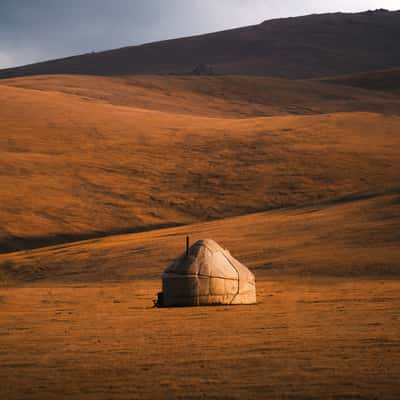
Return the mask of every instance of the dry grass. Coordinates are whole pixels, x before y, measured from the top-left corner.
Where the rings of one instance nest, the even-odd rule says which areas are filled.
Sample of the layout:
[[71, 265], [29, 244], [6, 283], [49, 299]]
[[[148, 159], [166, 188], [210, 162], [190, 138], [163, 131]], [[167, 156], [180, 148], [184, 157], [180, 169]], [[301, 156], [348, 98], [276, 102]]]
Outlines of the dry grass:
[[218, 241], [255, 272], [257, 279], [275, 279], [290, 276], [305, 277], [310, 276], [390, 278], [399, 278], [400, 248], [400, 203], [398, 194], [348, 202], [282, 211], [265, 212], [211, 222], [136, 234], [120, 235], [40, 249], [0, 255], [0, 264], [9, 266], [2, 269], [10, 284], [34, 284], [86, 282], [127, 281], [159, 278], [162, 272], [184, 249], [185, 235], [189, 234], [192, 241], [209, 237]]
[[[400, 206], [398, 175], [400, 168], [400, 120], [395, 97], [355, 89], [346, 100], [331, 84], [226, 78], [200, 79], [48, 77], [0, 82], [0, 241], [2, 250], [25, 249], [0, 255], [0, 399], [155, 399], [159, 398], [262, 399], [399, 399], [400, 362], [399, 322]], [[256, 273], [259, 304], [254, 306], [175, 309], [151, 309], [164, 267], [183, 250], [185, 234], [195, 239], [210, 237], [217, 240]], [[189, 225], [68, 243], [72, 240], [181, 224]], [[53, 243], [59, 245], [31, 250], [27, 248]]]
[[321, 81], [330, 82], [336, 85], [342, 85], [356, 87], [388, 93], [400, 94], [400, 68], [391, 68], [391, 69], [361, 73], [357, 74], [340, 76], [338, 77], [329, 77]]
[[[146, 105], [147, 109], [111, 104], [97, 98], [98, 93], [86, 98], [79, 95], [48, 90], [37, 90], [1, 85], [0, 144], [2, 151], [0, 184], [0, 246], [3, 251], [39, 246], [120, 232], [131, 232], [163, 226], [190, 223], [282, 207], [295, 206], [333, 200], [355, 193], [377, 194], [389, 192], [398, 186], [398, 172], [400, 168], [399, 134], [400, 120], [399, 116], [356, 112], [301, 116], [288, 115], [284, 116], [241, 118], [240, 110], [247, 110], [239, 103], [235, 119], [224, 115], [213, 118], [196, 115], [197, 100], [186, 87], [186, 107], [194, 113], [179, 114], [165, 111], [158, 100], [157, 90], [146, 92], [147, 100], [155, 93], [154, 105]], [[230, 100], [220, 104], [231, 114], [232, 96]], [[59, 77], [62, 92], [70, 78]], [[99, 88], [107, 84], [105, 78], [100, 78]], [[110, 80], [109, 89], [114, 94], [114, 80]], [[180, 86], [175, 79], [164, 84]], [[153, 85], [161, 85], [159, 77]], [[204, 105], [200, 114], [208, 111]], [[89, 86], [95, 84], [88, 78]], [[58, 82], [50, 81], [52, 87]]]
[[400, 301], [398, 281], [319, 281], [312, 282], [280, 281], [258, 282], [259, 304], [255, 306], [213, 307], [178, 309], [151, 309], [151, 301], [159, 287], [158, 282], [148, 281], [109, 285], [0, 289], [3, 300], [0, 317], [0, 398], [5, 399], [170, 399], [345, 399], [398, 399], [400, 392], [398, 377], [400, 372]]
[[[344, 77], [326, 81], [337, 85], [315, 80], [302, 80], [294, 81], [281, 79], [238, 76], [193, 77], [143, 76], [117, 77], [103, 77], [72, 75], [46, 75], [2, 80], [0, 84], [14, 87], [38, 90], [44, 92], [56, 92], [74, 95], [86, 100], [164, 112], [193, 115], [197, 116], [237, 118], [282, 115], [306, 115], [328, 113], [360, 111], [400, 115], [400, 102], [399, 96], [355, 88], [343, 88], [342, 84], [347, 82]], [[370, 78], [370, 84], [381, 82], [385, 76], [389, 80], [392, 76], [390, 71], [384, 71], [374, 79]], [[357, 76], [351, 78], [357, 83]], [[391, 88], [396, 87], [394, 83]]]

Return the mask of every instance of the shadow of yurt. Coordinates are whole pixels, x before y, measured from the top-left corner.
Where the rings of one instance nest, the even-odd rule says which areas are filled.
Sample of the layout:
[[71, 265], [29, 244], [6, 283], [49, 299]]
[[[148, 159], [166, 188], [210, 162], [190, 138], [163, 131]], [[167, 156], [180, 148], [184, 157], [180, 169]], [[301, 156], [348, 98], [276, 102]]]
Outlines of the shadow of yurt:
[[256, 290], [254, 274], [245, 266], [232, 256], [228, 250], [222, 248], [218, 243], [211, 239], [199, 240], [189, 248], [189, 238], [187, 238], [186, 252], [177, 258], [164, 272], [162, 276], [162, 292], [158, 294], [156, 306], [161, 307], [179, 307], [190, 306], [223, 305], [256, 304]]

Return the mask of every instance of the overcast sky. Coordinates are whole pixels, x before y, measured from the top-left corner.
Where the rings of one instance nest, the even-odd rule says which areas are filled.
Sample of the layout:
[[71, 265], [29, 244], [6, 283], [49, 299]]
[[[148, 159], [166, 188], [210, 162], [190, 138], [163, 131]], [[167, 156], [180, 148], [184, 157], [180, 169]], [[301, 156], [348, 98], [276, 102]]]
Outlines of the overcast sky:
[[0, 68], [25, 64], [60, 57], [171, 38], [214, 31], [259, 23], [267, 19], [316, 13], [340, 11], [353, 12], [379, 8], [386, 8], [391, 10], [400, 9], [400, 0], [336, 0], [332, 1], [310, 0], [0, 0]]

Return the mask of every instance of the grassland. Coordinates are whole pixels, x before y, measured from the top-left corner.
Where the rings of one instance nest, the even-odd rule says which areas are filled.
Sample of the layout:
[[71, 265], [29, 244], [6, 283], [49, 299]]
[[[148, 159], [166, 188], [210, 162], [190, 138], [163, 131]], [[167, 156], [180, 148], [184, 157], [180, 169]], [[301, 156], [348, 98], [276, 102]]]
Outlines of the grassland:
[[398, 228], [400, 224], [400, 198], [398, 194], [379, 196], [363, 199], [349, 199], [338, 203], [258, 213], [210, 222], [134, 234], [125, 234], [0, 255], [0, 263], [3, 267], [3, 284], [15, 282], [21, 284], [59, 284], [136, 281], [153, 279], [158, 282], [164, 268], [184, 250], [185, 236], [189, 235], [192, 242], [202, 238], [212, 238], [231, 250], [235, 255], [255, 272], [258, 279], [267, 280], [288, 277], [311, 278], [321, 277], [398, 278], [400, 273], [398, 266], [400, 259], [400, 238]]
[[[398, 172], [400, 168], [399, 135], [400, 123], [398, 99], [394, 96], [354, 89], [355, 98], [346, 105], [329, 97], [335, 92], [337, 97], [344, 88], [332, 89], [332, 85], [312, 83], [313, 91], [309, 92], [304, 88], [305, 83], [295, 83], [292, 92], [299, 92], [304, 101], [291, 100], [287, 82], [254, 79], [232, 78], [223, 84], [223, 78], [177, 79], [146, 78], [120, 82], [110, 78], [51, 77], [48, 81], [42, 77], [0, 81], [0, 96], [2, 104], [0, 121], [1, 171], [0, 247], [3, 252], [111, 234], [205, 221], [284, 207], [305, 205], [335, 200], [357, 193], [367, 195], [384, 194], [398, 188]], [[288, 114], [289, 104], [301, 109], [307, 101], [313, 105], [305, 115]], [[260, 101], [248, 95], [259, 82], [266, 88]], [[380, 101], [383, 107], [380, 113], [371, 112]], [[178, 87], [176, 97], [167, 91], [174, 85]], [[271, 98], [270, 104], [262, 111], [265, 98]], [[228, 98], [219, 98], [217, 94], [221, 90]], [[219, 105], [215, 108], [208, 98], [213, 98]], [[331, 110], [322, 114], [317, 108]], [[218, 84], [231, 90], [218, 89]], [[215, 88], [206, 96], [207, 88]], [[344, 112], [347, 107], [353, 111]]]
[[348, 279], [341, 281], [263, 281], [258, 284], [259, 304], [255, 306], [215, 307], [180, 309], [150, 309], [149, 302], [158, 288], [157, 281], [136, 281], [114, 284], [47, 286], [1, 290], [0, 358], [1, 396], [5, 399], [167, 399], [266, 399], [397, 399], [399, 394], [400, 350], [399, 332], [400, 286], [398, 281]]
[[[400, 395], [400, 313], [399, 278], [400, 248], [400, 101], [395, 91], [352, 87], [348, 77], [326, 82], [240, 77], [131, 77], [39, 76], [0, 81], [0, 312], [0, 399], [187, 399], [266, 399], [398, 399]], [[160, 273], [183, 249], [186, 234], [194, 241], [208, 236], [218, 241], [256, 274], [258, 302], [256, 306], [177, 309], [152, 309], [152, 302], [160, 288]]]

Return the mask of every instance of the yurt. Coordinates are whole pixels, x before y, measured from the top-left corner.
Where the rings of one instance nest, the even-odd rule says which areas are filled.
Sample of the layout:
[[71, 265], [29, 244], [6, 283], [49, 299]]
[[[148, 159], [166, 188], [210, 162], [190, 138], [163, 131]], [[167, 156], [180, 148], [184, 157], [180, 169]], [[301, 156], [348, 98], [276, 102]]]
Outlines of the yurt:
[[213, 240], [207, 239], [198, 241], [189, 248], [188, 243], [186, 252], [174, 261], [164, 272], [162, 278], [162, 285], [163, 291], [158, 298], [164, 307], [181, 306], [189, 306], [229, 304], [256, 304], [256, 296], [255, 277], [251, 271], [232, 256], [228, 250], [224, 249]]

